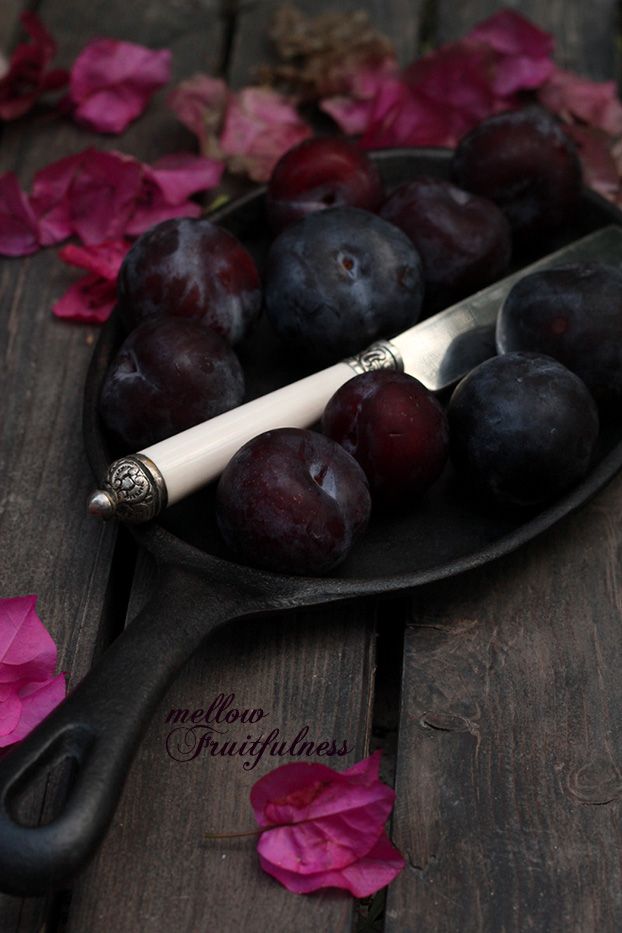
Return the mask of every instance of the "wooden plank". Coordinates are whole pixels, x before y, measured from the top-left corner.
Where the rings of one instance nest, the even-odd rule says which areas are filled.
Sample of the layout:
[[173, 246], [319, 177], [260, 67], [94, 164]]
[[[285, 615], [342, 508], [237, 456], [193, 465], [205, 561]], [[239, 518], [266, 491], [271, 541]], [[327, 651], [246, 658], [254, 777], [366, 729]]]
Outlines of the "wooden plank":
[[0, 53], [8, 60], [17, 38], [19, 27], [19, 17], [23, 10], [27, 8], [27, 3], [22, 0], [15, 0], [15, 2], [10, 2], [10, 0], [3, 0], [0, 3]]
[[619, 861], [620, 827], [616, 815], [622, 795], [622, 702], [619, 689], [622, 581], [619, 560], [622, 537], [616, 517], [622, 504], [622, 480], [618, 479], [588, 507], [512, 556], [468, 576], [420, 591], [406, 635], [394, 838], [408, 859], [408, 867], [389, 890], [386, 933], [424, 929], [433, 933], [456, 930], [456, 921], [464, 932], [484, 930], [613, 931], [622, 928], [621, 869]]
[[[618, 6], [615, 0], [596, 0], [588, 5], [566, 0], [551, 0], [547, 4], [537, 0], [522, 0], [522, 2], [510, 2], [504, 5], [518, 10], [542, 28], [553, 33], [555, 37], [555, 59], [560, 66], [575, 69], [596, 79], [606, 80], [617, 74], [619, 66], [619, 52], [616, 37], [619, 31]], [[438, 0], [436, 7], [437, 38], [439, 42], [451, 41], [463, 35], [476, 23], [499, 10], [499, 5], [488, 0], [473, 0], [457, 3], [452, 0]]]
[[[0, 262], [0, 284], [6, 323], [2, 339], [3, 365], [0, 380], [3, 402], [3, 428], [0, 443], [0, 464], [3, 480], [0, 496], [0, 534], [3, 544], [3, 559], [0, 569], [0, 594], [39, 593], [40, 614], [59, 646], [59, 668], [68, 672], [70, 688], [89, 670], [98, 641], [106, 640], [105, 621], [107, 595], [115, 602], [116, 578], [111, 593], [106, 592], [115, 540], [114, 530], [86, 520], [83, 504], [93, 483], [81, 439], [81, 410], [84, 381], [97, 329], [63, 323], [51, 317], [50, 306], [74, 278], [49, 249], [27, 259]], [[59, 43], [58, 65], [69, 66], [87, 40], [101, 34], [173, 46], [179, 73], [190, 56], [194, 66], [214, 64], [209, 55], [211, 29], [197, 30], [195, 25], [214, 8], [209, 2], [185, 2], [172, 6], [151, 2], [141, 2], [141, 19], [137, 28], [136, 6], [105, 0], [69, 6], [61, 0], [39, 3], [39, 14]], [[120, 139], [93, 135], [42, 109], [3, 129], [0, 170], [15, 170], [26, 187], [35, 171], [53, 160], [91, 145], [124, 149], [148, 159], [193, 144], [192, 138], [163, 107], [154, 109]], [[49, 909], [46, 899], [20, 899], [0, 895], [0, 930], [39, 930]], [[19, 810], [29, 824], [49, 817], [62, 775], [46, 788], [36, 787]], [[0, 21], [9, 28], [10, 18], [3, 7]], [[14, 21], [20, 8], [14, 3], [11, 12]]]

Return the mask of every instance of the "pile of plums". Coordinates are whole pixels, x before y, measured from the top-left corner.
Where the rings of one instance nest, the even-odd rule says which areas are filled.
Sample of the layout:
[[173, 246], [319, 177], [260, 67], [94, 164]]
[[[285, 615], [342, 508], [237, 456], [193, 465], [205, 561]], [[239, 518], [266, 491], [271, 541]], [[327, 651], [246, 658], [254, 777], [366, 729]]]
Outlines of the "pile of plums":
[[[248, 335], [262, 307], [283, 344], [320, 366], [358, 352], [379, 337], [390, 337], [416, 324], [422, 315], [445, 307], [493, 282], [508, 270], [514, 245], [539, 237], [572, 217], [581, 191], [581, 170], [575, 150], [558, 123], [539, 107], [495, 115], [464, 136], [453, 155], [450, 181], [430, 176], [415, 177], [386, 195], [376, 164], [350, 142], [334, 138], [308, 140], [286, 153], [274, 170], [265, 197], [267, 220], [274, 233], [262, 280], [250, 253], [231, 233], [207, 220], [171, 219], [142, 234], [127, 255], [118, 282], [119, 314], [129, 333], [105, 378], [100, 403], [101, 416], [119, 445], [127, 451], [141, 449], [242, 403], [245, 389], [242, 368], [232, 346]], [[443, 472], [448, 458], [473, 487], [495, 502], [510, 507], [538, 507], [573, 486], [590, 469], [599, 429], [597, 404], [622, 395], [622, 273], [595, 262], [526, 275], [512, 289], [497, 319], [497, 356], [474, 368], [457, 386], [446, 409], [432, 393], [410, 375], [382, 370], [353, 377], [328, 402], [319, 431], [284, 428], [263, 433], [242, 447], [226, 467], [217, 487], [217, 520], [224, 540], [238, 559], [275, 571], [300, 574], [327, 573], [344, 560], [368, 523], [371, 508], [404, 508], [420, 499]]]

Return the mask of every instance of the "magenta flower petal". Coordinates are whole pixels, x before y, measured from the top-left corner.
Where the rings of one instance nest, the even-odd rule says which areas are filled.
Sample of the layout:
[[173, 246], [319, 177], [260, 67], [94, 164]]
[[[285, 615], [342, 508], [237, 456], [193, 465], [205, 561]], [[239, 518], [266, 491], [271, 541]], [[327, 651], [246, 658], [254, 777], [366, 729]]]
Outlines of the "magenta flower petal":
[[9, 683], [23, 680], [42, 681], [53, 676], [56, 664], [57, 650], [53, 640], [36, 613], [36, 595], [0, 599], [0, 683]]
[[79, 171], [74, 178], [68, 195], [70, 204], [72, 231], [86, 244], [94, 244], [123, 237], [135, 208], [141, 190], [143, 175], [143, 166], [136, 160], [120, 153], [91, 150], [84, 151]]
[[298, 763], [282, 766], [260, 779], [251, 791], [251, 801], [257, 820], [264, 828], [257, 847], [259, 854], [271, 863], [287, 870], [306, 875], [345, 867], [370, 850], [380, 835], [392, 808], [395, 797], [394, 790], [378, 780], [379, 755], [374, 755], [350, 771], [336, 772], [326, 766]]
[[622, 136], [622, 104], [618, 98], [616, 85], [614, 81], [597, 82], [565, 70], [555, 68], [546, 84], [539, 91], [539, 100], [544, 106], [569, 122], [574, 118], [614, 136]]
[[56, 301], [52, 308], [52, 313], [59, 318], [83, 323], [98, 324], [104, 323], [110, 315], [116, 302], [116, 288], [115, 283], [102, 278], [96, 274], [89, 273], [70, 286], [63, 296]]
[[180, 153], [163, 157], [156, 161], [152, 167], [146, 171], [147, 175], [151, 176], [159, 188], [164, 202], [172, 205], [182, 203], [191, 195], [214, 188], [220, 183], [225, 166], [220, 162], [213, 159], [186, 153]]
[[585, 184], [595, 190], [604, 197], [614, 201], [618, 195], [620, 188], [620, 173], [612, 149], [611, 138], [601, 130], [592, 127], [574, 125], [566, 127], [566, 131], [576, 144], [582, 165]]
[[138, 235], [155, 224], [174, 217], [198, 217], [202, 212], [200, 205], [188, 200], [189, 195], [214, 188], [219, 182], [223, 171], [222, 164], [204, 157], [188, 154], [178, 154], [165, 157], [157, 161], [153, 167], [144, 166], [141, 190], [131, 217], [126, 228], [127, 235]]
[[0, 735], [0, 747], [5, 747], [21, 740], [45, 718], [54, 708], [60, 704], [65, 697], [66, 691], [65, 675], [61, 674], [39, 685], [33, 690], [21, 696], [21, 712], [19, 721], [15, 728], [8, 734]]
[[52, 309], [53, 314], [60, 318], [86, 323], [103, 323], [110, 315], [116, 301], [116, 279], [124, 257], [130, 247], [130, 243], [126, 241], [111, 241], [92, 246], [79, 246], [70, 244], [59, 251], [59, 257], [66, 263], [86, 270], [88, 274], [71, 285], [67, 291], [54, 305]]
[[404, 859], [383, 831], [370, 851], [350, 864], [339, 870], [332, 870], [303, 875], [274, 864], [260, 854], [260, 864], [264, 871], [272, 876], [291, 892], [301, 894], [332, 887], [348, 890], [354, 897], [361, 898], [369, 896], [391, 883], [404, 867]]
[[475, 26], [468, 35], [468, 38], [479, 41], [489, 46], [496, 51], [505, 55], [516, 56], [524, 56], [536, 60], [550, 57], [553, 53], [554, 43], [552, 35], [542, 30], [525, 17], [514, 10], [505, 8], [489, 17]]
[[76, 121], [96, 131], [117, 134], [123, 132], [130, 123], [143, 112], [154, 92], [170, 81], [171, 55], [169, 50], [152, 50], [137, 44], [109, 39], [99, 39], [91, 42], [85, 47], [76, 60], [71, 71], [69, 94]]
[[224, 81], [204, 74], [198, 74], [182, 82], [168, 95], [167, 102], [181, 123], [198, 137], [202, 154], [211, 154], [217, 145], [215, 141], [222, 127], [230, 93]]
[[0, 176], [0, 253], [9, 256], [22, 256], [34, 253], [39, 249], [39, 226], [34, 212], [27, 197], [21, 188], [16, 175], [12, 172], [8, 172]]
[[412, 90], [401, 79], [393, 79], [386, 82], [376, 98], [367, 129], [360, 141], [361, 148], [368, 149], [401, 146], [445, 146], [454, 144], [457, 134], [450, 108], [443, 108]]
[[287, 98], [275, 91], [267, 88], [250, 87], [243, 89], [238, 95], [231, 95], [225, 119], [224, 128], [219, 142], [222, 150], [229, 158], [228, 165], [231, 170], [248, 174], [251, 179], [257, 181], [266, 181], [279, 158], [290, 148], [312, 135], [311, 129], [300, 117], [296, 108]]
[[321, 100], [320, 109], [331, 117], [344, 134], [351, 135], [358, 135], [363, 133], [368, 126], [374, 103], [373, 100], [358, 100], [343, 96], [335, 96]]
[[80, 246], [73, 244], [69, 244], [59, 251], [59, 257], [65, 263], [90, 272], [96, 273], [98, 276], [114, 283], [124, 258], [131, 245], [127, 240], [115, 240], [88, 246]]
[[0, 599], [0, 747], [4, 747], [19, 741], [65, 697], [65, 675], [54, 676], [57, 657], [56, 645], [36, 614], [36, 596], [26, 596]]
[[8, 68], [0, 79], [0, 120], [11, 120], [23, 115], [31, 109], [43, 92], [58, 88], [67, 82], [68, 76], [64, 70], [56, 69], [48, 72], [48, 67], [56, 52], [56, 43], [37, 16], [31, 12], [23, 12], [20, 18], [22, 25], [28, 34], [31, 41], [18, 44], [12, 55]]
[[18, 724], [22, 713], [22, 704], [20, 700], [15, 686], [11, 684], [0, 684], [0, 741], [3, 736], [9, 735], [14, 731]]
[[57, 243], [69, 237], [73, 233], [69, 194], [71, 186], [83, 160], [84, 152], [60, 159], [36, 173], [33, 182], [30, 204], [38, 219], [40, 244], [44, 246]]

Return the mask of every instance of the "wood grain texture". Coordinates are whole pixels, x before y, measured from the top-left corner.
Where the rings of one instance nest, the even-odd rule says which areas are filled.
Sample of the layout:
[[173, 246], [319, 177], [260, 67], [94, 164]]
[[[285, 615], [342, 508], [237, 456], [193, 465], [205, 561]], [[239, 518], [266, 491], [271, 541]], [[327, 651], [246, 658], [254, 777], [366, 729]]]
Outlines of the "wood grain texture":
[[540, 0], [510, 0], [502, 5], [485, 0], [472, 0], [457, 3], [452, 0], [439, 0], [434, 4], [437, 30], [437, 41], [446, 42], [460, 37], [479, 21], [499, 10], [501, 6], [514, 8], [554, 35], [555, 39], [555, 59], [560, 66], [575, 69], [596, 79], [605, 80], [617, 76], [619, 67], [619, 47], [616, 38], [620, 32], [619, 6], [616, 0], [600, 0], [587, 4], [565, 0], [551, 0], [545, 4]]
[[386, 931], [455, 931], [481, 930], [614, 931], [622, 927], [619, 807], [622, 801], [622, 699], [620, 692], [622, 589], [622, 537], [616, 517], [622, 505], [622, 481], [618, 479], [590, 505], [516, 554], [461, 579], [422, 590], [413, 605], [413, 621], [406, 633], [394, 838], [408, 859], [408, 866], [389, 891]]

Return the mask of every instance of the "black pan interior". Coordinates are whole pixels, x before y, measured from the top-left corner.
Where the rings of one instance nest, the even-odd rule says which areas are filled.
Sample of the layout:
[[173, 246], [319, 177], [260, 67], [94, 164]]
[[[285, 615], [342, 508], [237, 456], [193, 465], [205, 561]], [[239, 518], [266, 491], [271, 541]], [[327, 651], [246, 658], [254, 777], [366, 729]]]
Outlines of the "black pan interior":
[[[599, 448], [592, 473], [568, 495], [539, 512], [502, 513], [477, 501], [449, 465], [441, 479], [421, 501], [404, 502], [396, 512], [374, 512], [368, 532], [347, 561], [323, 584], [327, 593], [339, 586], [353, 593], [400, 588], [452, 575], [506, 553], [536, 535], [583, 502], [612, 477], [622, 464], [622, 427], [609, 417], [604, 417]], [[208, 563], [230, 562], [231, 571], [239, 571], [218, 535], [214, 517], [214, 484], [166, 511], [158, 521], [171, 550], [181, 541], [194, 547]], [[245, 372], [249, 400], [307, 374], [311, 368], [284, 348], [264, 317], [238, 350]], [[112, 320], [99, 341], [89, 379], [85, 417], [87, 447], [96, 476], [101, 479], [105, 460], [128, 452], [111, 449], [96, 413], [95, 402], [105, 366], [122, 337], [119, 324]], [[586, 191], [575, 222], [514, 259], [516, 268], [610, 222], [621, 223], [622, 213], [599, 197]], [[214, 218], [236, 234], [248, 247], [262, 267], [270, 240], [263, 210], [263, 191], [258, 191], [224, 209]], [[375, 154], [388, 188], [423, 173], [448, 177], [450, 153], [444, 150], [390, 150]]]

